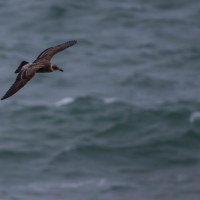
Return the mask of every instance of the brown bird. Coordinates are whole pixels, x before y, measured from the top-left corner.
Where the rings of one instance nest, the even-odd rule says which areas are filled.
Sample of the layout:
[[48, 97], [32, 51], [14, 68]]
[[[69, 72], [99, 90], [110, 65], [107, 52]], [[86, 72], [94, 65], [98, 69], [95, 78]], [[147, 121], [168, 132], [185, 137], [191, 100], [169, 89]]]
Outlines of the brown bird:
[[8, 91], [6, 93], [1, 99], [2, 100], [7, 98], [13, 95], [25, 85], [30, 79], [34, 77], [35, 73], [45, 73], [52, 72], [58, 70], [63, 72], [63, 70], [61, 69], [55, 64], [50, 63], [51, 58], [57, 53], [66, 49], [76, 44], [77, 42], [76, 40], [72, 40], [56, 46], [48, 48], [41, 53], [39, 55], [36, 59], [36, 60], [31, 63], [30, 63], [26, 61], [22, 61], [22, 62], [16, 70], [15, 73], [19, 73], [18, 74], [15, 81]]

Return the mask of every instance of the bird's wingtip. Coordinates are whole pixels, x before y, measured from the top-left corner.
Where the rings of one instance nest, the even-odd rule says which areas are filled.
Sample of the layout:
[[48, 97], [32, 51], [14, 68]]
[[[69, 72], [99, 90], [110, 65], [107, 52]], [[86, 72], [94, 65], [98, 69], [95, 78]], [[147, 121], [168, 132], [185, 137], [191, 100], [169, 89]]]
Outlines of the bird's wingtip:
[[73, 45], [77, 43], [77, 40], [70, 40], [72, 41], [68, 41], [67, 43], [71, 43]]
[[1, 99], [2, 100], [3, 100], [9, 97], [6, 97], [6, 95], [4, 95]]

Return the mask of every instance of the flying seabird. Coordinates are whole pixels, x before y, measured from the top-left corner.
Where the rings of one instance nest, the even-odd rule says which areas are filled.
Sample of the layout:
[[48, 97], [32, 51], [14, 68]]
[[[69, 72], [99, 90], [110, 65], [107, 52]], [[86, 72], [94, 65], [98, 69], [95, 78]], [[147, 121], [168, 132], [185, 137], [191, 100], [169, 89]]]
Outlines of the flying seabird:
[[55, 54], [68, 48], [76, 44], [77, 42], [76, 40], [72, 40], [56, 46], [48, 48], [39, 54], [39, 55], [36, 59], [36, 60], [31, 63], [30, 63], [26, 61], [22, 61], [18, 68], [16, 69], [15, 73], [19, 73], [18, 74], [15, 81], [8, 91], [6, 93], [1, 99], [2, 100], [7, 98], [13, 95], [25, 85], [30, 79], [34, 77], [35, 73], [45, 73], [52, 72], [58, 70], [63, 72], [63, 70], [61, 69], [55, 64], [50, 63], [50, 61]]

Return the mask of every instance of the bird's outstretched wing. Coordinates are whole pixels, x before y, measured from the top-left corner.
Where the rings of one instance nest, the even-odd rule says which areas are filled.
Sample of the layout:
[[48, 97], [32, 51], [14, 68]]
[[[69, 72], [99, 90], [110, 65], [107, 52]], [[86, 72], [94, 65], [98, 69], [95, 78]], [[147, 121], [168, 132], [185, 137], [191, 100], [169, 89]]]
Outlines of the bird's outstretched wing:
[[47, 49], [40, 53], [34, 62], [36, 62], [41, 59], [45, 59], [50, 61], [53, 56], [57, 53], [66, 49], [67, 48], [68, 48], [76, 44], [77, 42], [76, 40], [72, 40], [56, 46], [47, 48]]
[[38, 69], [41, 68], [40, 66], [36, 65], [34, 67], [34, 64], [32, 65], [28, 68], [20, 72], [17, 77], [15, 81], [8, 91], [6, 93], [1, 99], [2, 100], [7, 98], [11, 96], [21, 89], [24, 85], [26, 85], [28, 81], [32, 78], [33, 78], [33, 77]]
[[28, 64], [30, 62], [25, 61], [22, 61], [18, 68], [16, 69], [15, 73], [19, 73], [24, 65]]

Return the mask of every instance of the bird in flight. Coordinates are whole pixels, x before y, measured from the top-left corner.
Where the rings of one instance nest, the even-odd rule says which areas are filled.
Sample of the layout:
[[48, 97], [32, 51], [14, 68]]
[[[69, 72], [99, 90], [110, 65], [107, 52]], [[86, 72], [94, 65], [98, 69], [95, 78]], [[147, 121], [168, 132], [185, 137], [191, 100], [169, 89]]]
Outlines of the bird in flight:
[[35, 73], [47, 73], [52, 72], [58, 70], [63, 72], [63, 70], [59, 68], [56, 64], [52, 64], [50, 61], [54, 55], [61, 51], [65, 50], [65, 49], [70, 47], [76, 44], [77, 42], [76, 40], [72, 40], [56, 46], [48, 48], [39, 54], [39, 55], [36, 59], [36, 60], [31, 63], [30, 63], [26, 61], [22, 61], [18, 68], [16, 69], [15, 73], [19, 73], [18, 74], [15, 81], [8, 91], [7, 90], [6, 94], [0, 99], [3, 100], [13, 95], [18, 91], [25, 85], [26, 85], [28, 81], [34, 77]]

